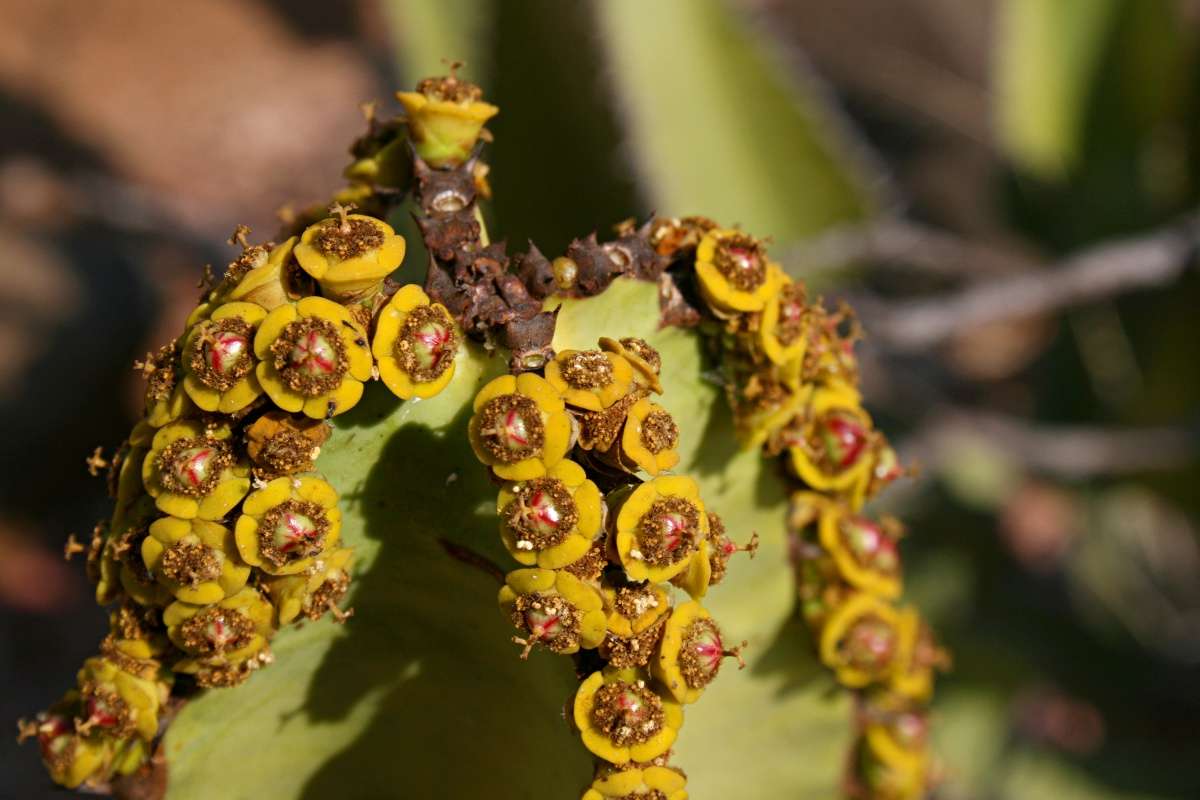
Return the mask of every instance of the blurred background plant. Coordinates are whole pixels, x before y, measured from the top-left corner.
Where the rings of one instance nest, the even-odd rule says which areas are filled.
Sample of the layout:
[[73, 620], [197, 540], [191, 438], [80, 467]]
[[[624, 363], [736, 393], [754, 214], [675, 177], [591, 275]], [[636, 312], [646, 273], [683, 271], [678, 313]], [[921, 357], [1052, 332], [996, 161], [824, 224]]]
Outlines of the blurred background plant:
[[[454, 56], [502, 109], [492, 127], [493, 230], [558, 254], [571, 238], [638, 213], [706, 214], [768, 236], [791, 273], [857, 306], [870, 336], [863, 350], [869, 405], [922, 474], [886, 496], [911, 523], [909, 591], [956, 654], [956, 670], [941, 684], [935, 718], [948, 798], [1195, 798], [1200, 792], [1200, 555], [1197, 449], [1200, 445], [1200, 277], [1194, 267], [1200, 232], [1200, 3], [1190, 0], [697, 0], [558, 2], [551, 0], [374, 0], [314, 2], [4, 0], [0, 41], [0, 233], [0, 415], [4, 429], [0, 489], [0, 721], [47, 705], [102, 634], [103, 614], [90, 603], [80, 564], [59, 555], [68, 532], [86, 533], [105, 507], [102, 485], [83, 466], [92, 446], [119, 442], [140, 409], [133, 359], [168, 338], [193, 302], [199, 267], [232, 257], [220, 243], [240, 221], [268, 235], [276, 208], [326, 197], [362, 124], [356, 104], [410, 85]], [[6, 737], [0, 747], [0, 796], [30, 798], [50, 793], [40, 764]]]

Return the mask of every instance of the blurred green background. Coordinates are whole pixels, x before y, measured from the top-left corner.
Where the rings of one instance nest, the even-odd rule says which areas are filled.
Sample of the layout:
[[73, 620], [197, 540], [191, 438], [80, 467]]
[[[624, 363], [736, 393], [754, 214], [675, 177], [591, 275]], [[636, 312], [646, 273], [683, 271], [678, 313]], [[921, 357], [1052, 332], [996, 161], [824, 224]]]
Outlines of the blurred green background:
[[[230, 260], [222, 241], [239, 221], [269, 236], [278, 206], [320, 200], [336, 184], [347, 144], [363, 129], [357, 105], [410, 84], [456, 57], [503, 111], [491, 126], [492, 230], [518, 248], [531, 238], [548, 254], [631, 215], [703, 213], [772, 237], [775, 256], [830, 297], [854, 301], [870, 336], [862, 349], [868, 402], [883, 427], [922, 473], [886, 494], [881, 504], [911, 523], [909, 595], [928, 613], [957, 658], [934, 707], [946, 798], [1200, 798], [1200, 460], [1200, 277], [1195, 268], [1200, 170], [1200, 3], [1190, 0], [600, 0], [363, 0], [355, 2], [1, 0], [0, 44], [0, 415], [4, 453], [0, 468], [0, 720], [17, 718], [53, 701], [99, 638], [104, 616], [90, 603], [80, 566], [57, 555], [69, 531], [85, 534], [104, 509], [103, 487], [82, 466], [92, 447], [119, 442], [140, 410], [132, 360], [167, 338], [191, 305], [201, 265]], [[0, 743], [0, 797], [49, 796], [35, 753]]]

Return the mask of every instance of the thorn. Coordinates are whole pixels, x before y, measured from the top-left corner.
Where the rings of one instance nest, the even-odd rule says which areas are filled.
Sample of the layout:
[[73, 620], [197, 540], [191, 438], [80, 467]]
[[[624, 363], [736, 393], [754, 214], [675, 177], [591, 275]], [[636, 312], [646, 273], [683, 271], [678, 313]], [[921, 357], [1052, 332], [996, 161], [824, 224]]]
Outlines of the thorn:
[[64, 561], [70, 561], [74, 554], [84, 552], [87, 548], [78, 541], [74, 533], [70, 533], [67, 541], [64, 546]]
[[28, 739], [37, 737], [39, 733], [39, 726], [37, 722], [22, 718], [17, 721], [18, 734], [16, 743], [21, 744]]
[[333, 616], [336, 623], [340, 625], [344, 624], [354, 615], [354, 611], [353, 607], [344, 610], [340, 609], [331, 598], [328, 602], [328, 609]]
[[229, 245], [240, 246], [244, 251], [250, 247], [247, 236], [251, 233], [251, 228], [243, 224], [237, 224], [230, 238], [227, 241]]
[[344, 204], [339, 202], [335, 202], [329, 206], [329, 211], [338, 215], [340, 219], [339, 227], [342, 233], [348, 234], [351, 229], [348, 220], [348, 213], [358, 207], [352, 202]]
[[85, 460], [88, 472], [93, 477], [97, 477], [100, 473], [100, 471], [110, 466], [110, 462], [105, 459], [102, 454], [103, 448], [98, 446], [93, 451], [90, 457]]

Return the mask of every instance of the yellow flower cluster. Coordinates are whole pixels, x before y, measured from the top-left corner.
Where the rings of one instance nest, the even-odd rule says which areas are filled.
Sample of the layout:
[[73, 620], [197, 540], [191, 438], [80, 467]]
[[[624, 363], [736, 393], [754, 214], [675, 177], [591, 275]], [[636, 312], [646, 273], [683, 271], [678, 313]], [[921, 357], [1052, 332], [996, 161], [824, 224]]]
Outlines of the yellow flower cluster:
[[333, 430], [328, 420], [352, 409], [361, 399], [365, 382], [379, 376], [401, 398], [433, 396], [452, 379], [459, 338], [454, 321], [415, 286], [387, 295], [384, 279], [400, 265], [405, 243], [382, 220], [337, 208], [335, 216], [320, 220], [278, 245], [249, 245], [244, 227], [234, 234], [243, 251], [189, 317], [181, 335], [140, 364], [147, 379], [145, 416], [111, 461], [109, 486], [116, 504], [110, 522], [96, 528], [87, 561], [100, 604], [121, 603], [101, 656], [87, 661], [77, 690], [27, 728], [39, 739], [51, 778], [66, 786], [96, 785], [137, 768], [149, 754], [148, 743], [158, 735], [158, 714], [175, 675], [203, 688], [236, 685], [272, 660], [269, 642], [278, 629], [299, 619], [346, 618], [338, 606], [348, 591], [353, 551], [340, 546], [341, 520], [336, 490], [315, 472], [320, 449]]
[[[711, 326], [739, 435], [746, 447], [762, 447], [768, 456], [781, 456], [795, 484], [788, 526], [798, 542], [797, 576], [800, 606], [822, 661], [844, 687], [863, 692], [868, 726], [859, 743], [856, 776], [862, 796], [882, 800], [905, 800], [923, 795], [929, 783], [929, 758], [923, 733], [925, 708], [931, 696], [933, 671], [948, 660], [915, 610], [894, 605], [903, 588], [898, 543], [903, 530], [894, 519], [872, 520], [861, 511], [866, 502], [902, 473], [895, 454], [862, 405], [853, 346], [861, 331], [846, 308], [833, 312], [809, 300], [804, 285], [791, 280], [768, 257], [763, 243], [743, 231], [724, 229], [707, 220], [658, 220], [650, 235], [657, 251], [673, 259], [692, 259], [698, 293], [715, 324]], [[683, 606], [675, 614], [695, 626], [705, 619], [702, 609]], [[662, 653], [676, 642], [674, 614], [663, 639]], [[679, 677], [660, 666], [656, 673], [667, 684], [679, 684]]]
[[[585, 747], [597, 758], [597, 772], [584, 800], [645, 796], [685, 799], [684, 774], [664, 764], [683, 721], [683, 705], [696, 701], [718, 672], [724, 658], [739, 652], [725, 647], [719, 627], [698, 602], [735, 550], [718, 517], [707, 510], [694, 479], [669, 473], [678, 462], [678, 427], [668, 411], [648, 398], [660, 391], [661, 356], [645, 340], [604, 338], [593, 350], [561, 350], [542, 371], [500, 376], [484, 386], [475, 397], [468, 435], [476, 456], [502, 484], [496, 503], [503, 546], [524, 567], [509, 573], [499, 595], [500, 608], [517, 630], [523, 659], [537, 646], [561, 655], [591, 649], [605, 664], [585, 678], [574, 698], [572, 718]], [[694, 599], [675, 608], [673, 586], [683, 589]], [[603, 494], [597, 484], [614, 487]]]

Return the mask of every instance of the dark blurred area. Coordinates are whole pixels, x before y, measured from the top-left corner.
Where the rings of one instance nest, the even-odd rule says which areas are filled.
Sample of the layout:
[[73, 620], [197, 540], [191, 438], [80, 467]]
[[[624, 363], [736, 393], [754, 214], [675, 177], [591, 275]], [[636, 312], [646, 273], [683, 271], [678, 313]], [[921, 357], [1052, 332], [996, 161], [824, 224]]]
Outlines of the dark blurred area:
[[[1033, 0], [743, 0], [727, 5], [806, 87], [804, 112], [837, 138], [873, 215], [795, 231], [773, 245], [790, 269], [855, 302], [870, 337], [863, 354], [869, 402], [881, 425], [922, 468], [889, 502], [910, 524], [910, 595], [932, 618], [957, 659], [935, 705], [945, 766], [944, 798], [1200, 798], [1200, 492], [1199, 274], [1195, 268], [1200, 184], [1200, 3], [1178, 0], [1047, 0], [1073, 39], [1042, 41], [1049, 63], [1091, 35], [1092, 47], [1058, 75], [1040, 62]], [[139, 416], [142, 384], [132, 362], [171, 337], [194, 302], [204, 265], [220, 269], [236, 252], [224, 243], [237, 222], [269, 237], [281, 206], [319, 201], [338, 185], [347, 146], [364, 128], [359, 103], [375, 98], [391, 109], [391, 91], [438, 67], [413, 58], [415, 18], [401, 1], [319, 2], [2, 0], [0, 9], [0, 417], [4, 434], [0, 499], [0, 723], [7, 725], [55, 700], [102, 635], [105, 615], [93, 604], [80, 560], [61, 556], [69, 532], [84, 540], [108, 508], [102, 479], [89, 476], [85, 460], [97, 445], [111, 452]], [[656, 209], [664, 196], [638, 161], [639, 136], [609, 62], [621, 45], [603, 39], [593, 3], [495, 3], [490, 17], [460, 22], [489, 30], [480, 60], [466, 69], [501, 107], [491, 154], [495, 229], [519, 246], [529, 237], [557, 254], [571, 238]], [[33, 798], [52, 795], [32, 747], [16, 748], [13, 735], [0, 743], [0, 797]], [[1003, 286], [1024, 285], [1034, 304], [1014, 308]], [[1104, 17], [1081, 27], [1070, 14], [1102, 8]], [[1045, 277], [1073, 269], [1082, 277], [1066, 287]], [[786, 160], [790, 142], [764, 142]]]

